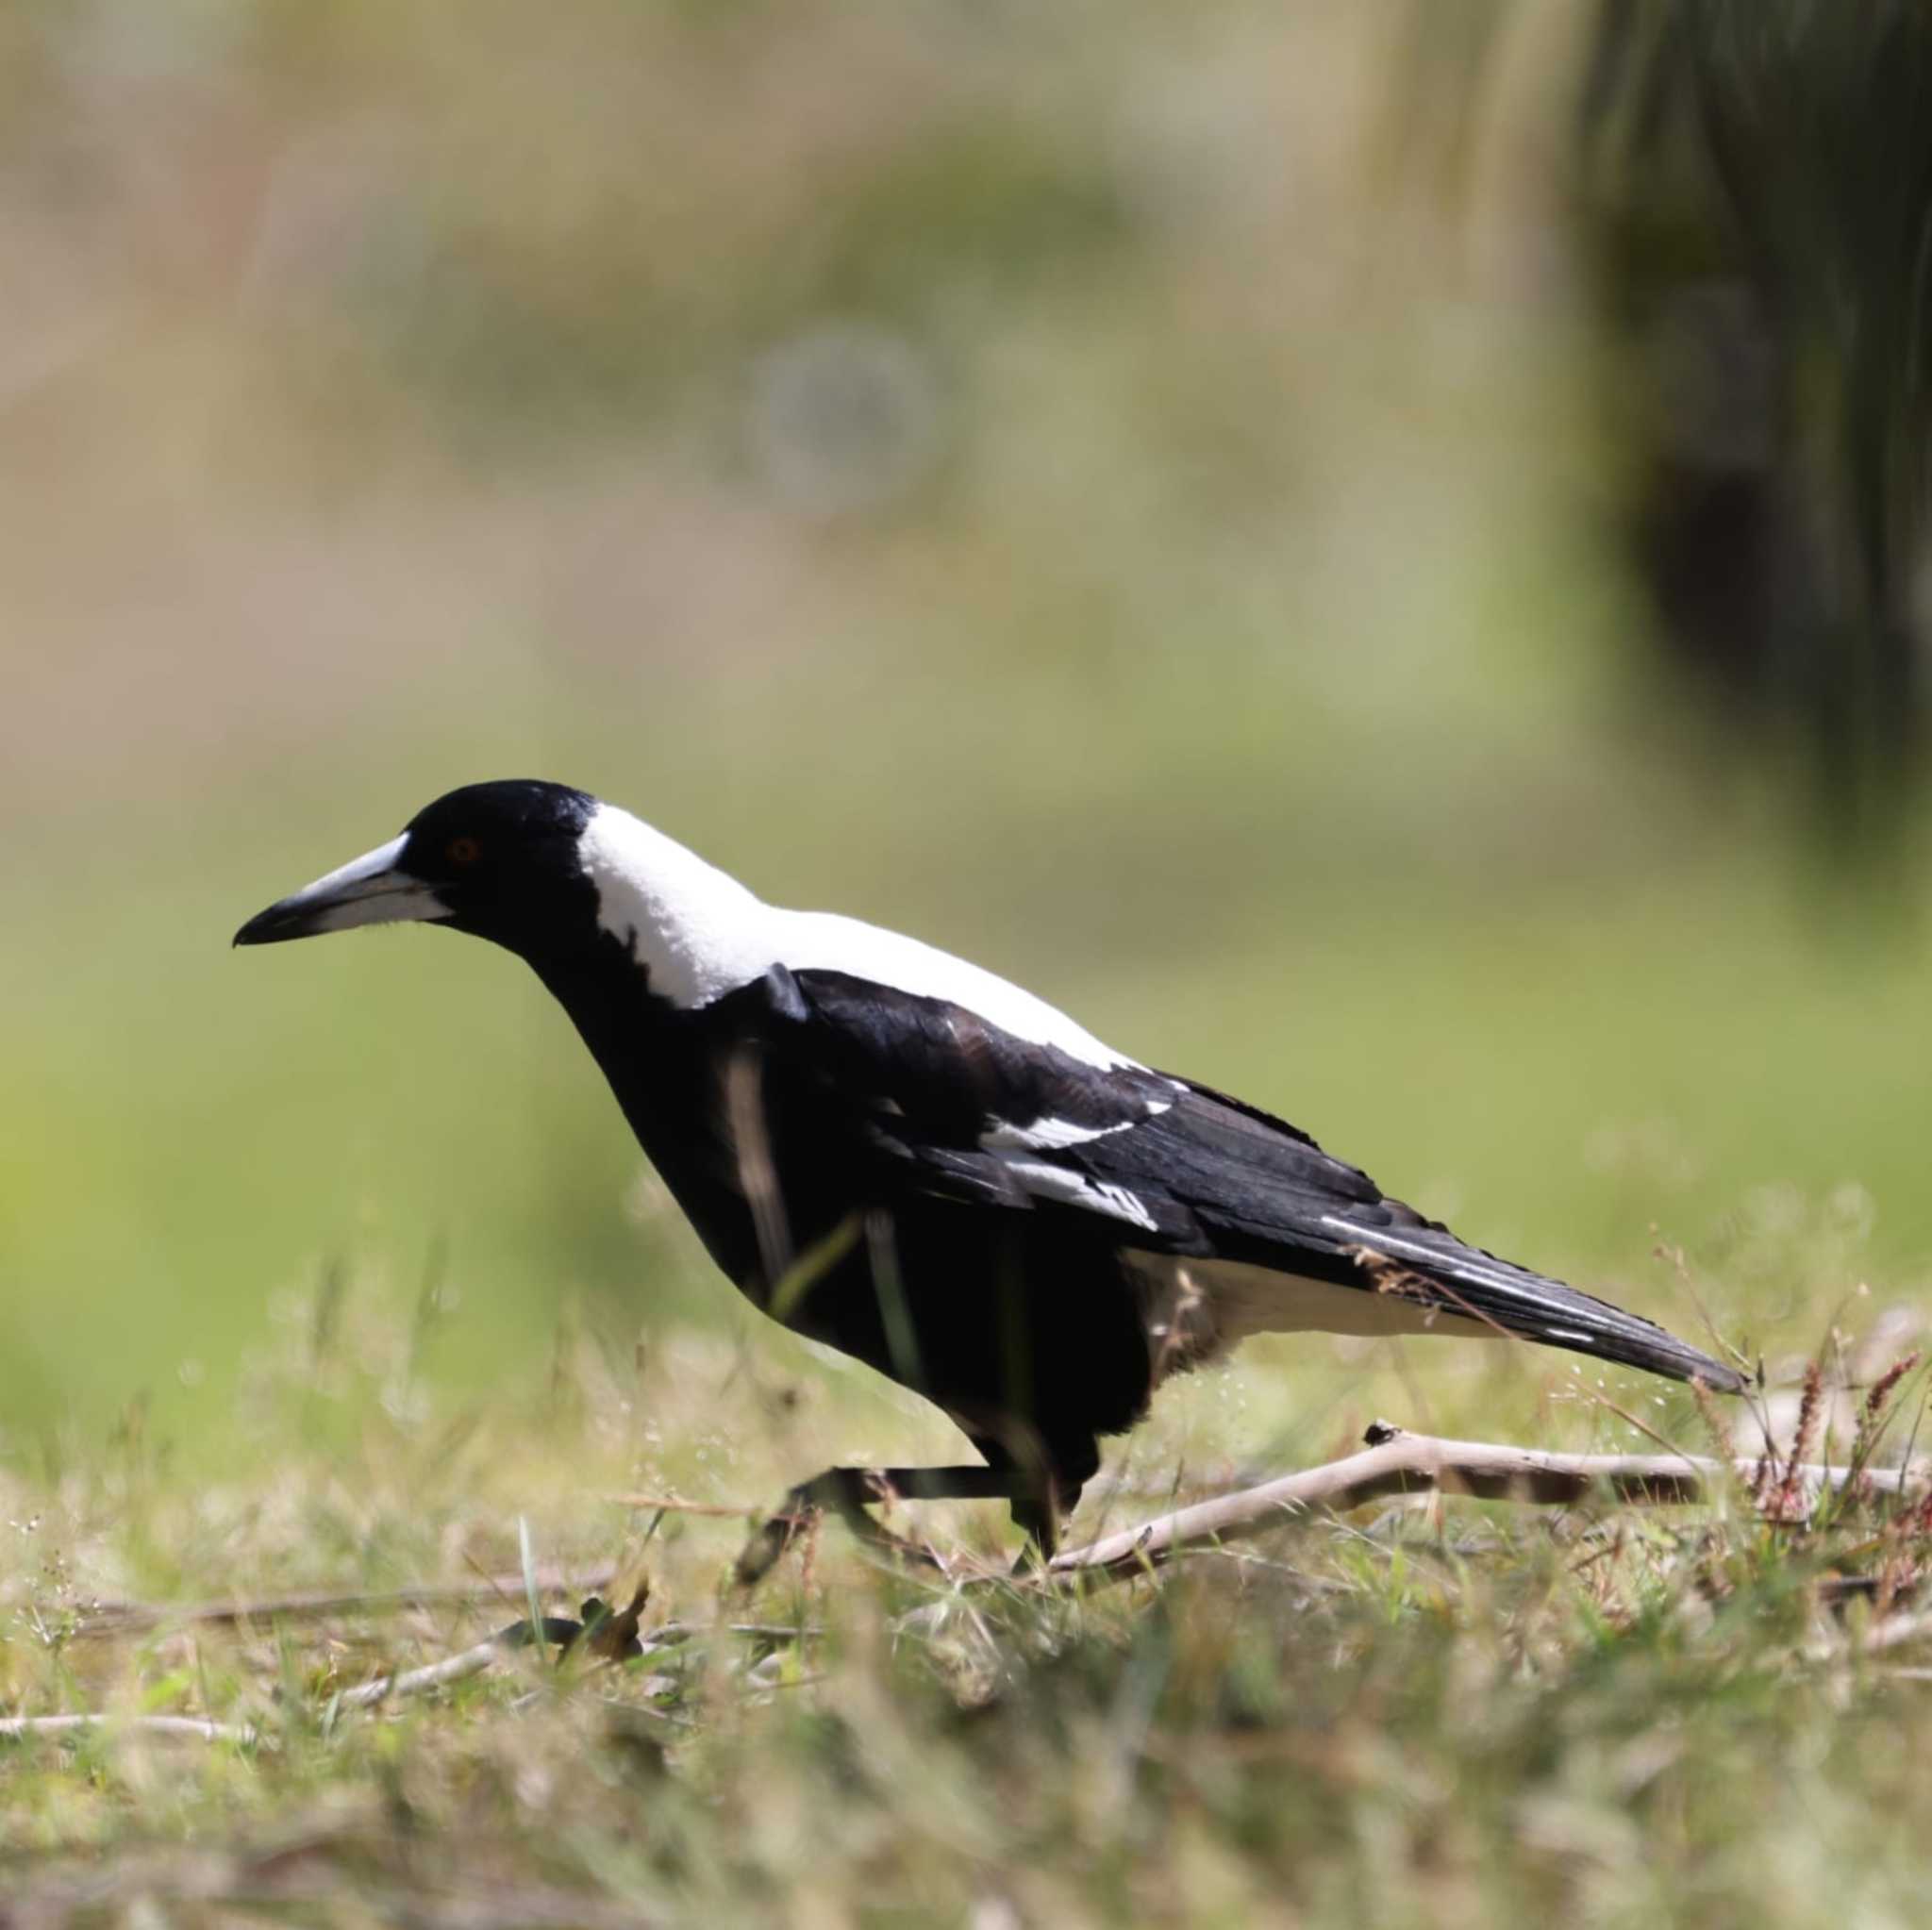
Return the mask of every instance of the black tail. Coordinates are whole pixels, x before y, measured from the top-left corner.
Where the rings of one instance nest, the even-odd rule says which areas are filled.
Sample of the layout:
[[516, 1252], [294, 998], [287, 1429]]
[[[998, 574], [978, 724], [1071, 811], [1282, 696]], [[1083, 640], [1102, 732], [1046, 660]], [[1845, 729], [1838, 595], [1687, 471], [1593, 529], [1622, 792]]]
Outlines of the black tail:
[[1386, 1271], [1383, 1290], [1404, 1293], [1536, 1342], [1639, 1368], [1682, 1381], [1697, 1380], [1717, 1392], [1742, 1393], [1748, 1384], [1737, 1371], [1679, 1339], [1662, 1327], [1606, 1302], [1463, 1244], [1445, 1230], [1426, 1224], [1361, 1227], [1354, 1255], [1362, 1265]]

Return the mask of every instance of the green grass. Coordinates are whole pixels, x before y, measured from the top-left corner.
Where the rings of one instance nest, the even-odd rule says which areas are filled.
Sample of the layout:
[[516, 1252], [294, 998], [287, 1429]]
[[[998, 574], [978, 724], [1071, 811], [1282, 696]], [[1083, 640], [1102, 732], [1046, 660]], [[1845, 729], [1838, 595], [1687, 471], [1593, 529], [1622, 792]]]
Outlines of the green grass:
[[[904, 1416], [830, 1399], [772, 1349], [689, 1339], [637, 1356], [587, 1327], [482, 1402], [454, 1398], [414, 1372], [419, 1337], [356, 1282], [282, 1324], [235, 1422], [248, 1447], [221, 1479], [188, 1478], [138, 1423], [6, 1481], [0, 1699], [8, 1714], [204, 1715], [248, 1732], [242, 1741], [158, 1738], [131, 1728], [1, 1742], [0, 1882], [22, 1922], [115, 1922], [143, 1903], [172, 1923], [820, 1922], [1578, 1924], [1912, 1922], [1925, 1886], [1932, 1706], [1914, 1647], [1862, 1654], [1873, 1607], [1844, 1579], [1882, 1581], [1890, 1609], [1911, 1604], [1926, 1552], [1916, 1518], [1852, 1503], [1814, 1528], [1764, 1526], [1740, 1492], [1696, 1510], [1541, 1510], [1440, 1501], [1306, 1521], [1126, 1585], [1051, 1591], [1003, 1577], [1008, 1533], [985, 1508], [898, 1509], [954, 1562], [948, 1579], [880, 1570], [829, 1524], [748, 1598], [724, 1586], [743, 1524], [626, 1502], [640, 1489], [757, 1506], [828, 1441], [862, 1454], [908, 1430]], [[1340, 1349], [1318, 1342], [1179, 1384], [1101, 1481], [1080, 1522], [1119, 1524], [1230, 1478], [1290, 1399], [1300, 1420], [1273, 1425], [1272, 1466], [1344, 1448], [1369, 1401], [1398, 1410], [1424, 1389], [1441, 1427], [1619, 1446], [1638, 1439], [1558, 1360], [1416, 1344], [1398, 1376], [1386, 1347], [1354, 1351], [1354, 1386], [1338, 1398]], [[625, 1665], [513, 1655], [487, 1675], [364, 1710], [337, 1700], [363, 1681], [458, 1652], [525, 1613], [525, 1543], [535, 1559], [647, 1585], [644, 1633], [675, 1622], [686, 1633]], [[90, 1633], [99, 1601], [177, 1603], [476, 1580], [513, 1577], [471, 1605]], [[1666, 1435], [1707, 1448], [1695, 1410], [1679, 1394], [1643, 1410]], [[1898, 1405], [1895, 1450], [1923, 1398], [1913, 1379]]]

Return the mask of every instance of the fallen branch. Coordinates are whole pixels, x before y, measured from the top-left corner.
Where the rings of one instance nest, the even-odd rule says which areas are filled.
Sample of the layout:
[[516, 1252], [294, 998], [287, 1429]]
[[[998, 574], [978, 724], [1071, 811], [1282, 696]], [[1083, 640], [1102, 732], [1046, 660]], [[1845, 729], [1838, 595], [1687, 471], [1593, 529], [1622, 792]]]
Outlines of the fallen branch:
[[253, 1726], [225, 1723], [199, 1718], [166, 1715], [120, 1715], [108, 1711], [0, 1719], [0, 1739], [60, 1736], [106, 1727], [117, 1734], [133, 1733], [253, 1745], [261, 1739]]
[[[1682, 1455], [1591, 1455], [1551, 1453], [1510, 1445], [1460, 1441], [1410, 1433], [1378, 1421], [1365, 1434], [1370, 1445], [1362, 1452], [1230, 1495], [1209, 1499], [1053, 1558], [1049, 1573], [1130, 1574], [1164, 1561], [1190, 1544], [1218, 1542], [1256, 1534], [1314, 1508], [1339, 1513], [1385, 1497], [1436, 1492], [1548, 1506], [1575, 1505], [1605, 1489], [1619, 1499], [1654, 1506], [1682, 1506], [1706, 1500], [1733, 1477], [1750, 1483], [1757, 1463], [1748, 1456], [1726, 1461]], [[1807, 1500], [1852, 1478], [1846, 1470], [1809, 1464], [1795, 1469], [1795, 1479]], [[1856, 1477], [1879, 1491], [1902, 1492], [1924, 1479], [1924, 1471], [1867, 1470]]]

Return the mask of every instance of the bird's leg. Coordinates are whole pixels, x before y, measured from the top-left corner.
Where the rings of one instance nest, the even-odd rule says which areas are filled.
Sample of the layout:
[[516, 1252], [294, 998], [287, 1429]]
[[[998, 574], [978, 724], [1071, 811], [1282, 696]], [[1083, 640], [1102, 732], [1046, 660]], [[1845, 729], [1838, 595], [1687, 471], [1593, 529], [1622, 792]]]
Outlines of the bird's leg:
[[734, 1576], [741, 1587], [758, 1582], [775, 1563], [807, 1518], [827, 1507], [837, 1511], [862, 1540], [904, 1557], [929, 1561], [924, 1551], [887, 1531], [866, 1512], [867, 1505], [896, 1495], [913, 1499], [1014, 1499], [1021, 1478], [1012, 1468], [967, 1465], [933, 1468], [833, 1468], [790, 1490], [782, 1506], [757, 1530], [737, 1560]]
[[1031, 1439], [995, 1446], [974, 1439], [991, 1461], [1003, 1462], [1012, 1468], [1011, 1516], [1026, 1540], [1014, 1563], [1015, 1574], [1050, 1561], [1058, 1547], [1061, 1525], [1076, 1507], [1085, 1485], [1099, 1470], [1098, 1445], [1090, 1438], [1062, 1439], [1050, 1445]]
[[1037, 1562], [1043, 1564], [1051, 1559], [1058, 1546], [1060, 1522], [1077, 1500], [1078, 1489], [1062, 1505], [1062, 1495], [1050, 1476], [1035, 1486], [1022, 1488], [1011, 1500], [1011, 1517], [1026, 1540], [1016, 1559], [1013, 1572], [1020, 1573]]

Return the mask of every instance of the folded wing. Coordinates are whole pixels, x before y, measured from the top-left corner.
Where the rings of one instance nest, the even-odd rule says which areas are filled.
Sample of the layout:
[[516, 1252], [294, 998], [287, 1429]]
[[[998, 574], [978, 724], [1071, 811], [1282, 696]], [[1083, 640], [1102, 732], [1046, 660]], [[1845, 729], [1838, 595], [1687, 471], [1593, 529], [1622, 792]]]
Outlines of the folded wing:
[[1327, 1328], [1349, 1332], [1431, 1331], [1509, 1335], [1735, 1392], [1744, 1385], [1733, 1370], [1644, 1319], [1461, 1242], [1283, 1121], [1204, 1086], [1125, 1062], [1107, 1068], [1007, 1033], [964, 1008], [839, 973], [777, 969], [758, 988], [767, 1047], [817, 1089], [828, 1128], [847, 1132], [863, 1156], [881, 1161], [891, 1184], [985, 1206], [1082, 1215], [1143, 1271], [1164, 1260], [1185, 1270], [1196, 1291], [1227, 1297], [1225, 1328], [1241, 1332]]

